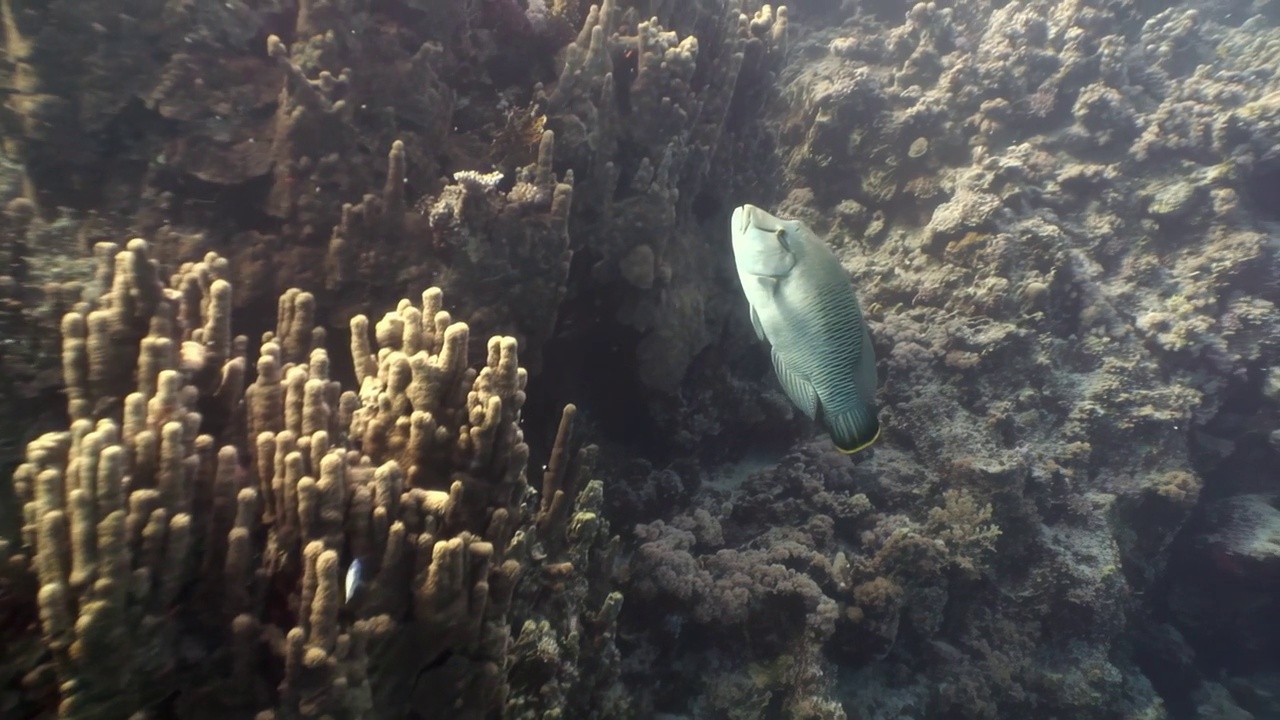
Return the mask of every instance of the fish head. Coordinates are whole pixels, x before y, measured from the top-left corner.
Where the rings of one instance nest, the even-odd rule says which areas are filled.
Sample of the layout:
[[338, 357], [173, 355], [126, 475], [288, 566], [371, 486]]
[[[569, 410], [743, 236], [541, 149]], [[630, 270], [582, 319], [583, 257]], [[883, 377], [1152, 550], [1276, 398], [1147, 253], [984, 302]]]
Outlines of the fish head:
[[799, 222], [783, 220], [755, 206], [747, 204], [735, 209], [731, 220], [733, 249], [738, 270], [743, 274], [774, 278], [784, 278], [796, 264], [797, 258], [790, 243], [805, 229]]

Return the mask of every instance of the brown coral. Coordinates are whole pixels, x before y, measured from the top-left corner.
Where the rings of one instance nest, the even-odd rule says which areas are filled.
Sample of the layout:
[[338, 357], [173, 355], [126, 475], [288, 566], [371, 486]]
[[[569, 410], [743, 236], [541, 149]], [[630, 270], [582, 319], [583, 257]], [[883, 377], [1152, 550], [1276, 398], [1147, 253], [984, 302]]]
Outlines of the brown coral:
[[[579, 590], [548, 632], [560, 639], [581, 607], [604, 644], [589, 647], [606, 654], [616, 610], [596, 612], [610, 601], [584, 575], [608, 571], [590, 558], [610, 541], [596, 518], [599, 490], [588, 484], [575, 513], [539, 523], [524, 511], [526, 447], [519, 425], [526, 378], [514, 339], [495, 337], [478, 372], [467, 364], [468, 328], [442, 311], [440, 290], [427, 290], [420, 307], [405, 301], [377, 325], [375, 353], [365, 316], [353, 318], [352, 353], [361, 387], [357, 394], [333, 380], [310, 294], [294, 290], [281, 297], [278, 331], [263, 337], [256, 381], [246, 386], [246, 340], [229, 334], [230, 288], [221, 257], [186, 266], [165, 286], [143, 240], [133, 240], [108, 268], [109, 294], [64, 318], [70, 431], [46, 434], [30, 444], [14, 485], [25, 515], [21, 543], [3, 548], [13, 567], [29, 566], [39, 584], [40, 622], [62, 718], [127, 716], [179, 691], [179, 714], [190, 717], [212, 704], [229, 712], [271, 717], [364, 717], [372, 710], [400, 717], [412, 706], [421, 717], [447, 717], [455, 703], [496, 712], [507, 702], [508, 619], [517, 586], [556, 576], [548, 591], [559, 595], [570, 579]], [[229, 663], [233, 685], [198, 671], [193, 662]], [[577, 496], [576, 485], [559, 470], [558, 506]], [[221, 649], [192, 651], [191, 642], [201, 633], [220, 638]], [[526, 537], [538, 528], [551, 553], [528, 551]], [[343, 588], [343, 574], [358, 579], [358, 587]], [[276, 668], [266, 675], [247, 672], [250, 667]], [[44, 690], [28, 684], [29, 702]], [[564, 457], [567, 429], [556, 450]], [[134, 381], [120, 367], [137, 367]]]

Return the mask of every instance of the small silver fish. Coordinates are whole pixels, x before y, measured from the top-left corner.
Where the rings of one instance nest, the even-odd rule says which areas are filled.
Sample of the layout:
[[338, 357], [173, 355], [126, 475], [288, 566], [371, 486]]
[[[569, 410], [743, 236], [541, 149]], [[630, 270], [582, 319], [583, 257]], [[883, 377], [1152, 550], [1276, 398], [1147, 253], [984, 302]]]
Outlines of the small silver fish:
[[824, 428], [840, 451], [849, 455], [867, 448], [879, 438], [880, 428], [875, 401], [877, 382], [874, 348], [848, 275], [826, 243], [800, 221], [783, 220], [753, 205], [744, 205], [735, 209], [732, 218], [732, 243], [740, 281], [750, 308], [752, 324], [758, 337], [770, 344], [774, 369], [786, 394], [804, 413]]
[[352, 561], [348, 568], [345, 579], [345, 602], [349, 604], [362, 583], [363, 570], [361, 561], [357, 558]]

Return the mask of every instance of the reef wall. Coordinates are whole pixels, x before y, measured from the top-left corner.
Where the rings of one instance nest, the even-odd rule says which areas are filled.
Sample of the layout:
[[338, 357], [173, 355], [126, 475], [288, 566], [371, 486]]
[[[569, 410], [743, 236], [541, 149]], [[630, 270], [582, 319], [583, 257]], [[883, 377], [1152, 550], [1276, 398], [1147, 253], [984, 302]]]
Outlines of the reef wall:
[[[823, 439], [754, 474], [747, 469], [702, 476], [700, 489], [657, 471], [622, 504], [652, 511], [635, 533], [626, 615], [651, 630], [626, 651], [638, 687], [651, 666], [669, 669], [646, 694], [657, 708], [686, 707], [699, 717], [1025, 717], [1051, 711], [1072, 718], [1266, 717], [1275, 711], [1268, 654], [1275, 652], [1275, 553], [1267, 548], [1280, 521], [1273, 467], [1277, 450], [1273, 381], [1280, 343], [1275, 177], [1280, 129], [1273, 59], [1280, 43], [1274, 20], [1239, 2], [1235, 16], [1216, 8], [1084, 2], [983, 4], [843, 4], [857, 16], [839, 27], [794, 34], [780, 100], [770, 110], [784, 164], [778, 207], [824, 234], [850, 270], [866, 311], [881, 361], [883, 443], [852, 467]], [[674, 518], [653, 508], [664, 493], [688, 505]]]
[[[0, 232], [0, 450], [20, 468], [1, 488], [0, 711], [17, 717], [245, 713], [284, 717], [429, 717], [968, 718], [1265, 717], [1276, 710], [1265, 665], [1280, 649], [1274, 618], [1278, 372], [1279, 35], [1274, 3], [1015, 2], [983, 3], [805, 0], [783, 8], [748, 1], [264, 0], [207, 3], [9, 1], [0, 5], [6, 53]], [[852, 461], [836, 453], [778, 392], [735, 283], [726, 218], [743, 201], [806, 221], [835, 247], [857, 286], [880, 359], [883, 442]], [[343, 575], [358, 558], [361, 578], [348, 605]], [[524, 478], [546, 460], [539, 493]]]

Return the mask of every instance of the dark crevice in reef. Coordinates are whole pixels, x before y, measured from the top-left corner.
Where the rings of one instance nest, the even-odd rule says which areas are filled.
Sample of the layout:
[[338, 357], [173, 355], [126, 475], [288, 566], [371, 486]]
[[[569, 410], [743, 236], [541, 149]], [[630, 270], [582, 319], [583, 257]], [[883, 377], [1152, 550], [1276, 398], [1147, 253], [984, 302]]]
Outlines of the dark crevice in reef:
[[[1243, 677], [1276, 671], [1280, 648], [1280, 578], [1250, 557], [1232, 551], [1248, 521], [1237, 511], [1239, 498], [1274, 492], [1273, 472], [1280, 455], [1267, 438], [1274, 426], [1263, 392], [1264, 369], [1256, 366], [1222, 393], [1223, 401], [1216, 416], [1191, 434], [1192, 464], [1204, 481], [1197, 508], [1172, 543], [1167, 567], [1148, 595], [1150, 615], [1135, 634], [1134, 658], [1165, 701], [1172, 718], [1194, 717], [1204, 678]], [[1248, 693], [1233, 693], [1236, 701], [1248, 710]]]
[[[657, 467], [695, 458], [706, 465], [739, 461], [744, 454], [781, 455], [813, 425], [776, 416], [777, 409], [757, 397], [769, 387], [778, 392], [766, 344], [759, 343], [750, 329], [731, 259], [709, 280], [727, 291], [726, 301], [734, 304], [715, 339], [691, 357], [678, 387], [663, 391], [644, 385], [639, 347], [646, 333], [617, 319], [634, 301], [633, 289], [622, 279], [602, 283], [591, 276], [601, 257], [586, 247], [573, 257], [568, 297], [559, 305], [556, 330], [545, 346], [541, 371], [529, 381], [523, 418], [532, 458], [540, 466], [553, 441], [561, 408], [569, 402], [579, 406], [579, 437], [618, 448]], [[707, 238], [724, 233], [725, 254], [731, 254], [726, 231], [732, 206], [722, 192], [702, 190], [691, 201], [692, 218]]]
[[[1223, 400], [1217, 413], [1208, 423], [1194, 431], [1191, 440], [1193, 464], [1204, 479], [1204, 486], [1200, 498], [1202, 506], [1212, 501], [1274, 485], [1269, 474], [1280, 458], [1276, 450], [1269, 444], [1267, 416], [1272, 412], [1264, 395], [1265, 369], [1256, 365], [1221, 394]], [[1230, 442], [1230, 453], [1222, 454], [1223, 444]]]
[[890, 23], [897, 23], [913, 5], [902, 0], [868, 0], [860, 5], [862, 10], [881, 22]]
[[279, 233], [285, 223], [263, 211], [264, 199], [270, 191], [273, 178], [267, 175], [234, 185], [226, 185], [208, 182], [188, 174], [160, 174], [156, 179], [157, 188], [174, 193], [174, 213], [176, 222], [210, 228], [212, 237], [236, 235], [245, 232], [257, 231], [265, 235]]
[[[816, 24], [829, 23], [839, 23], [844, 21], [849, 12], [845, 11], [845, 3], [841, 0], [804, 0], [798, 2], [787, 3], [787, 7], [797, 22], [807, 22]], [[878, 4], [882, 9], [891, 3], [882, 2]], [[899, 14], [904, 14], [906, 10], [902, 10]]]
[[1249, 195], [1248, 199], [1252, 209], [1264, 220], [1276, 222], [1280, 222], [1280, 155], [1258, 163], [1252, 170], [1246, 182]]
[[719, 193], [712, 192], [704, 189], [694, 197], [691, 208], [695, 222], [701, 227], [707, 227], [715, 221], [728, 215], [726, 211], [727, 204], [725, 198]]
[[560, 410], [568, 402], [579, 407], [580, 427], [631, 447], [643, 456], [656, 457], [666, 453], [661, 427], [646, 409], [645, 388], [640, 384], [636, 348], [642, 337], [641, 333], [613, 320], [624, 298], [623, 291], [615, 286], [588, 284], [584, 279], [598, 259], [587, 250], [574, 256], [569, 283], [570, 288], [591, 288], [570, 295], [560, 306], [556, 330], [544, 348], [543, 371], [529, 381], [527, 402], [523, 413], [526, 436], [535, 460], [546, 455], [552, 443]]
[[31, 141], [24, 148], [25, 171], [38, 193], [37, 199], [41, 207], [99, 211], [110, 206], [110, 198], [105, 195], [108, 190], [122, 186], [139, 187], [151, 161], [148, 152], [156, 137], [168, 137], [176, 126], [145, 106], [141, 100], [133, 99], [98, 131], [84, 134], [66, 133], [49, 142]]

